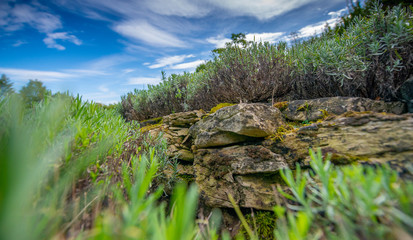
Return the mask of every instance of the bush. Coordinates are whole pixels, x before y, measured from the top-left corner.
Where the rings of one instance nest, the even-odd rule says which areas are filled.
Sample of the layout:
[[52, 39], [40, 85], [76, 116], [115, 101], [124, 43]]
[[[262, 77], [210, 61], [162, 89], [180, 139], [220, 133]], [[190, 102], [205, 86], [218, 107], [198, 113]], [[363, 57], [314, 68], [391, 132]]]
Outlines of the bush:
[[283, 42], [276, 44], [248, 42], [241, 41], [242, 35], [236, 35], [234, 42], [214, 53], [213, 58], [195, 72], [178, 75], [174, 74], [157, 86], [150, 86], [148, 90], [137, 90], [122, 97], [123, 116], [128, 119], [142, 120], [161, 116], [176, 112], [200, 109], [208, 110], [220, 103], [284, 101], [288, 100], [338, 96], [365, 97], [373, 99], [396, 100], [395, 90], [413, 73], [413, 19], [409, 9], [398, 7], [384, 10], [379, 4], [372, 4], [368, 17], [360, 15], [342, 23], [342, 31], [326, 30], [321, 36], [313, 37], [289, 47]]

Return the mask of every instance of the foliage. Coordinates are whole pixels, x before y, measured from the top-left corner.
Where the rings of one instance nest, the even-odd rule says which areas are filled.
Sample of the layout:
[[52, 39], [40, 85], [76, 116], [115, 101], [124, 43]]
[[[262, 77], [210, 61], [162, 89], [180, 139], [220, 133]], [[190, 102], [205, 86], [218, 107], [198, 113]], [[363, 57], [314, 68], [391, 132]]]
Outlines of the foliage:
[[28, 106], [41, 101], [45, 99], [46, 95], [50, 95], [50, 91], [48, 91], [41, 81], [37, 80], [31, 80], [24, 86], [23, 86], [19, 92], [22, 97], [24, 101]]
[[278, 190], [290, 201], [285, 208], [279, 205], [274, 208], [278, 218], [274, 235], [278, 239], [401, 239], [407, 236], [413, 236], [413, 182], [398, 179], [397, 173], [386, 166], [378, 166], [374, 168], [370, 166], [348, 166], [339, 168], [332, 165], [328, 157], [324, 161], [320, 150], [316, 153], [310, 150], [311, 161], [310, 163], [312, 171], [303, 172], [298, 165], [295, 172], [288, 169], [281, 172], [282, 177], [289, 187], [289, 192]]
[[396, 100], [395, 90], [413, 73], [413, 35], [411, 10], [402, 7], [386, 8], [376, 3], [359, 8], [363, 13], [348, 16], [351, 20], [343, 20], [343, 24], [332, 30], [327, 30], [322, 34], [290, 46], [283, 42], [275, 44], [247, 42], [243, 34], [233, 34], [233, 41], [212, 55], [213, 59], [200, 66], [197, 72], [179, 75], [173, 74], [158, 85], [152, 86], [147, 90], [137, 90], [122, 97], [122, 115], [128, 119], [140, 120], [167, 115], [171, 113], [199, 109], [208, 110], [220, 103], [283, 101], [297, 99], [307, 99], [336, 96], [365, 97], [373, 99]]
[[14, 93], [14, 91], [12, 87], [13, 84], [11, 83], [9, 78], [7, 78], [5, 74], [2, 74], [2, 75], [0, 79], [0, 97], [7, 94]]

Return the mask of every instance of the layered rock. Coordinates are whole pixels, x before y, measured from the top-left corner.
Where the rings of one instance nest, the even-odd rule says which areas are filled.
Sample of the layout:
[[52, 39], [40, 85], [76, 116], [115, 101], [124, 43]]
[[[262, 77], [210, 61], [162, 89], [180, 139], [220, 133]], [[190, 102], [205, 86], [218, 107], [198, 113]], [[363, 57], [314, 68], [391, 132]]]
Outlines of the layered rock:
[[244, 103], [223, 108], [201, 120], [191, 127], [190, 132], [191, 135], [194, 139], [194, 146], [197, 148], [202, 148], [223, 146], [246, 141], [252, 138], [260, 138], [268, 136], [275, 132], [278, 127], [285, 124], [284, 119], [278, 109], [264, 104], [247, 104]]
[[362, 112], [367, 111], [392, 113], [397, 114], [401, 114], [406, 111], [405, 106], [402, 102], [391, 102], [377, 101], [365, 98], [355, 97], [334, 97], [330, 98], [323, 98], [307, 100], [298, 100], [286, 102], [281, 109], [286, 119], [293, 121], [316, 121], [325, 117], [326, 115], [331, 114], [339, 115], [349, 111]]
[[[182, 174], [193, 176], [201, 192], [201, 196], [208, 207], [232, 207], [227, 194], [233, 195], [240, 207], [270, 210], [274, 205], [278, 192], [273, 190], [276, 184], [283, 188], [284, 181], [280, 178], [280, 170], [286, 168], [295, 168], [297, 164], [308, 168], [308, 148], [320, 148], [323, 153], [332, 153], [332, 163], [339, 164], [359, 163], [368, 164], [376, 164], [389, 163], [400, 171], [405, 171], [407, 165], [413, 165], [413, 114], [396, 115], [392, 113], [403, 113], [404, 103], [388, 103], [358, 98], [332, 98], [304, 101], [296, 101], [285, 103], [281, 113], [279, 109], [265, 104], [240, 104], [223, 108], [208, 116], [203, 112], [194, 112], [174, 114], [164, 117], [163, 124], [150, 134], [156, 134], [162, 131], [169, 144], [168, 155], [183, 160], [177, 170]], [[319, 120], [324, 119], [312, 124], [303, 125], [302, 121]], [[287, 127], [287, 124], [291, 124], [302, 127]], [[304, 116], [300, 106], [306, 107]], [[294, 119], [297, 124], [289, 122]]]

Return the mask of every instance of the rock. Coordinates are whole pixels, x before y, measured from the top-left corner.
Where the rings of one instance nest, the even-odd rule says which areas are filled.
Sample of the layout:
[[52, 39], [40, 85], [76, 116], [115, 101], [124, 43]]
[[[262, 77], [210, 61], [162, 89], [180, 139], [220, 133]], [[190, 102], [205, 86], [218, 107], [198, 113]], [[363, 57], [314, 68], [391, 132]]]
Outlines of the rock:
[[244, 103], [223, 108], [199, 121], [195, 125], [190, 128], [190, 134], [194, 139], [194, 145], [198, 148], [203, 148], [221, 146], [242, 142], [252, 138], [260, 138], [268, 136], [274, 133], [278, 127], [285, 124], [284, 120], [280, 112], [277, 108], [263, 104], [247, 104]]
[[388, 163], [392, 166], [397, 166], [397, 170], [402, 173], [407, 171], [408, 165], [413, 157], [413, 114], [400, 115], [379, 113], [364, 113], [349, 112], [323, 122], [303, 127], [285, 134], [283, 141], [274, 141], [269, 139], [258, 142], [219, 148], [198, 149], [195, 153], [194, 166], [196, 177], [196, 182], [200, 188], [203, 201], [210, 207], [232, 207], [226, 194], [232, 194], [240, 207], [269, 210], [275, 205], [275, 199], [279, 193], [273, 190], [275, 185], [279, 184], [281, 188], [286, 189], [284, 182], [280, 177], [279, 170], [288, 167], [294, 169], [297, 163], [304, 167], [308, 167], [310, 158], [308, 148], [320, 148], [324, 154], [332, 153], [331, 161], [335, 164], [379, 164]]
[[277, 143], [266, 141], [265, 146], [277, 153], [282, 153], [288, 163], [299, 162], [306, 166], [310, 159], [308, 153], [308, 148], [320, 148], [324, 153], [328, 152], [332, 153], [332, 162], [336, 164], [348, 164], [354, 162], [375, 162], [382, 163], [395, 160], [401, 161], [413, 158], [413, 114], [408, 114], [400, 115], [377, 113], [359, 113], [349, 112], [331, 120], [313, 124], [299, 129], [299, 130], [286, 135], [283, 141]]
[[[270, 185], [279, 177], [278, 171], [289, 166], [281, 155], [274, 153], [262, 146], [258, 145], [247, 145], [245, 146], [234, 146], [217, 149], [201, 149], [196, 151], [194, 165], [196, 176], [196, 181], [204, 198], [205, 203], [211, 207], [232, 207], [227, 196], [228, 193], [232, 195], [241, 207], [249, 207], [269, 210], [275, 205], [274, 193]], [[280, 182], [283, 180], [279, 179], [276, 181]]]
[[377, 101], [365, 98], [353, 97], [333, 97], [331, 98], [323, 98], [307, 100], [298, 100], [287, 102], [282, 112], [287, 119], [293, 121], [316, 121], [323, 118], [328, 114], [332, 114], [339, 115], [349, 111], [363, 112], [365, 111], [380, 112], [384, 112], [397, 114], [401, 114], [405, 112], [405, 105], [401, 102], [389, 102]]
[[187, 112], [182, 112], [169, 115], [164, 117], [163, 120], [166, 125], [174, 127], [184, 127], [188, 128], [192, 125], [200, 120], [206, 113], [202, 110], [197, 110], [193, 111]]
[[397, 89], [397, 93], [396, 94], [402, 101], [406, 103], [407, 107], [409, 113], [413, 113], [413, 76], [407, 80]]

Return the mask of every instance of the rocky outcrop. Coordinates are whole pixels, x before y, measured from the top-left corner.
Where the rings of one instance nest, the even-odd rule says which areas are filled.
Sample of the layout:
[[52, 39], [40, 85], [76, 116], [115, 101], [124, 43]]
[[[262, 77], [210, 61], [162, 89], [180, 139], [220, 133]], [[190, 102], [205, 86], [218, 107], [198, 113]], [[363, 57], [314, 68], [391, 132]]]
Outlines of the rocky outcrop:
[[195, 123], [199, 121], [202, 117], [206, 115], [205, 111], [200, 110], [198, 111], [185, 112], [173, 114], [163, 117], [163, 124], [156, 128], [149, 131], [152, 136], [156, 136], [162, 132], [163, 136], [166, 140], [168, 144], [168, 148], [167, 153], [169, 157], [178, 159], [184, 161], [192, 162], [194, 159], [194, 155], [190, 148], [191, 148], [191, 144], [186, 141], [189, 136], [189, 128]]
[[[156, 129], [151, 130], [151, 134], [157, 134], [162, 131], [169, 144], [168, 154], [181, 160], [179, 170], [183, 175], [192, 177], [199, 187], [203, 201], [208, 207], [232, 207], [227, 194], [233, 195], [240, 207], [269, 210], [274, 206], [277, 193], [274, 189], [274, 185], [284, 186], [280, 174], [280, 170], [288, 167], [294, 169], [297, 164], [308, 168], [308, 148], [320, 148], [324, 154], [330, 153], [332, 162], [338, 164], [360, 163], [365, 164], [378, 164], [387, 163], [401, 171], [408, 165], [413, 165], [413, 114], [401, 114], [404, 108], [403, 103], [387, 103], [357, 98], [338, 98], [318, 99], [307, 101], [294, 101], [276, 105], [282, 110], [265, 104], [241, 104], [223, 108], [210, 115], [200, 112], [180, 113], [164, 117], [163, 124]], [[302, 112], [299, 106], [306, 106], [306, 116]], [[304, 120], [319, 121], [303, 124]]]
[[285, 124], [284, 118], [282, 117], [280, 112], [277, 108], [268, 106], [264, 104], [247, 104], [244, 103], [223, 108], [203, 119], [190, 128], [190, 133], [194, 140], [194, 146], [197, 148], [202, 148], [222, 146], [246, 141], [251, 138], [259, 138], [266, 137], [275, 132], [278, 127]]
[[323, 118], [329, 114], [339, 115], [349, 111], [362, 112], [368, 111], [377, 112], [384, 112], [388, 113], [401, 114], [406, 111], [405, 106], [402, 102], [391, 102], [377, 101], [365, 98], [355, 97], [334, 97], [330, 98], [323, 98], [307, 100], [295, 100], [281, 105], [281, 110], [286, 119], [293, 121], [316, 121]]

